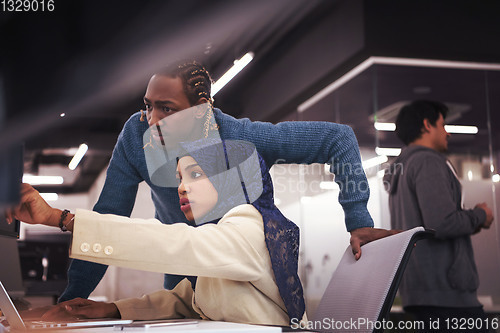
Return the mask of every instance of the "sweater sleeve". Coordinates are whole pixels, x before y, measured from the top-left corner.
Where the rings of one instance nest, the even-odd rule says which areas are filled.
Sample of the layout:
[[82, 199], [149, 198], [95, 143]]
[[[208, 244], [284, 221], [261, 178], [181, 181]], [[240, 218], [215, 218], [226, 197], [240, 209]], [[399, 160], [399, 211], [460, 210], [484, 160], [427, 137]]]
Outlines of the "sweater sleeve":
[[349, 126], [329, 122], [297, 121], [274, 124], [257, 121], [253, 122], [248, 119], [235, 119], [218, 111], [217, 116], [220, 127], [222, 139], [238, 139], [253, 142], [269, 167], [276, 163], [302, 163], [306, 164], [317, 163], [329, 163], [332, 171], [335, 175], [335, 180], [340, 186], [339, 202], [342, 206], [345, 214], [345, 223], [348, 231], [363, 227], [373, 227], [373, 221], [367, 209], [367, 204], [369, 197], [369, 186], [361, 161], [358, 143], [353, 131]]
[[[142, 179], [131, 161], [132, 157], [129, 157], [137, 152], [137, 145], [141, 146], [142, 138], [140, 125], [137, 115], [133, 115], [127, 122], [119, 136], [112, 155], [107, 171], [105, 183], [98, 201], [94, 207], [94, 210], [100, 213], [109, 213], [126, 216], [130, 216], [136, 197], [138, 186]], [[87, 298], [96, 287], [106, 272], [107, 266], [80, 260], [72, 260], [68, 272], [68, 285], [58, 301], [60, 302], [79, 297]]]
[[110, 214], [104, 215], [89, 211], [77, 210], [71, 252], [71, 257], [105, 264], [157, 272], [228, 279], [239, 281], [254, 281], [260, 279], [267, 268], [263, 255], [268, 255], [264, 238], [262, 216], [252, 205], [243, 205], [232, 209], [216, 224], [206, 224], [195, 228], [182, 223], [166, 225], [155, 219], [132, 219]]
[[138, 184], [144, 180], [139, 173], [135, 166], [139, 162], [138, 150], [142, 145], [142, 136], [139, 121], [135, 115], [128, 120], [119, 136], [116, 144], [109, 164], [107, 170], [105, 183], [98, 200], [93, 209], [93, 210], [102, 214], [114, 214], [124, 216], [130, 216], [132, 211], [137, 193]]
[[451, 183], [450, 173], [447, 166], [442, 159], [437, 156], [427, 154], [425, 158], [421, 158], [417, 163], [413, 164], [412, 169], [407, 171], [415, 173], [415, 180], [414, 185], [419, 207], [422, 217], [424, 227], [435, 230], [435, 237], [443, 239], [455, 238], [461, 236], [470, 235], [484, 222], [485, 216], [484, 211], [480, 209], [466, 210], [461, 209], [455, 197]]

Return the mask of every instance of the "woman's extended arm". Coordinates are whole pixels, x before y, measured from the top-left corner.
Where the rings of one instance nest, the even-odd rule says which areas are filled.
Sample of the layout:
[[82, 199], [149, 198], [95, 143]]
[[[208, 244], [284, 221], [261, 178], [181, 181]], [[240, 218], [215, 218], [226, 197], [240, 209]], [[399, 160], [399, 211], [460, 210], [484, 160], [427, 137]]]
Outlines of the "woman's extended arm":
[[[262, 216], [252, 205], [243, 205], [233, 209], [217, 224], [208, 224], [195, 228], [182, 223], [166, 225], [155, 219], [133, 219], [126, 217], [83, 210], [77, 210], [76, 215], [68, 214], [63, 223], [67, 223], [75, 216], [74, 223], [68, 223], [68, 230], [73, 230], [73, 239], [70, 257], [105, 264], [166, 273], [223, 278], [241, 281], [252, 281], [260, 279], [267, 266], [268, 254], [264, 238]], [[27, 184], [23, 184], [21, 200], [21, 204], [8, 213], [8, 219], [15, 217], [25, 222], [59, 227], [62, 211], [51, 207], [43, 200], [37, 191]]]
[[[72, 220], [75, 214], [68, 213], [63, 215], [63, 211], [52, 207], [46, 203], [46, 202], [40, 195], [38, 191], [28, 184], [22, 184], [21, 189], [21, 198], [20, 203], [17, 207], [7, 210], [6, 217], [8, 223], [12, 223], [15, 218], [27, 223], [34, 224], [43, 224], [48, 226], [59, 227], [60, 222], [70, 231], [72, 231], [73, 225]], [[63, 218], [61, 222], [61, 217]]]
[[71, 257], [104, 264], [165, 273], [229, 279], [239, 281], [254, 281], [260, 279], [268, 271], [269, 255], [265, 243], [262, 218], [259, 212], [251, 205], [242, 205], [233, 209], [217, 224], [208, 223], [198, 227], [189, 226], [183, 223], [165, 225], [154, 219], [134, 219], [108, 214], [101, 214], [85, 210], [77, 210], [71, 252]]

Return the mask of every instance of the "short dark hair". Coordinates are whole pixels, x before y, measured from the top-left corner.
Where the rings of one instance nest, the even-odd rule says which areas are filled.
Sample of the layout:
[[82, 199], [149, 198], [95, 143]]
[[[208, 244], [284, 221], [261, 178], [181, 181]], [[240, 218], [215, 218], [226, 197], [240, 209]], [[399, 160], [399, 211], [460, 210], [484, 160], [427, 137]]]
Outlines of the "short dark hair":
[[177, 61], [169, 65], [157, 73], [157, 74], [174, 78], [179, 77], [181, 78], [183, 85], [184, 91], [191, 105], [195, 105], [198, 100], [204, 96], [211, 105], [211, 88], [212, 80], [210, 75], [203, 65], [195, 61], [189, 60], [191, 61]]
[[402, 107], [396, 119], [396, 135], [402, 140], [405, 145], [407, 145], [421, 137], [424, 124], [424, 119], [428, 119], [431, 125], [435, 126], [441, 114], [445, 119], [449, 108], [445, 104], [436, 101], [422, 100], [416, 100]]

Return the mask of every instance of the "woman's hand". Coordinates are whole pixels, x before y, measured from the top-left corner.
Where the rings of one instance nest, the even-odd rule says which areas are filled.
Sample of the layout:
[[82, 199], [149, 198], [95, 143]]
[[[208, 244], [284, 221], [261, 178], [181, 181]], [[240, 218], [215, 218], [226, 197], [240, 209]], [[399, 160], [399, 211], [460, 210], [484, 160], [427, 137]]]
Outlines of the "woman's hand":
[[51, 321], [72, 319], [79, 318], [77, 319], [85, 318], [83, 319], [96, 318], [121, 318], [120, 312], [114, 303], [97, 302], [81, 298], [77, 298], [65, 302], [59, 303], [43, 314], [42, 319]]
[[6, 211], [6, 219], [9, 224], [13, 222], [14, 218], [30, 224], [44, 224], [50, 226], [58, 226], [61, 213], [62, 212], [49, 206], [36, 190], [32, 186], [23, 183], [21, 187], [21, 199], [19, 205]]

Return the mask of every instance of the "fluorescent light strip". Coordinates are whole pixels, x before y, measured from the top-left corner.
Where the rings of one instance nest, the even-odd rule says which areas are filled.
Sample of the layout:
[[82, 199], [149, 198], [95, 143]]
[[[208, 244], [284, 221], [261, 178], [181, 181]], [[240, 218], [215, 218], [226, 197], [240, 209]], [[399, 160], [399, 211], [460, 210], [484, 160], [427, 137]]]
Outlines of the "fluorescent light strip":
[[36, 176], [29, 174], [24, 174], [22, 180], [25, 184], [26, 183], [33, 185], [58, 185], [63, 183], [63, 177], [59, 176]]
[[388, 161], [388, 159], [387, 155], [381, 155], [369, 159], [362, 162], [363, 169], [365, 170], [382, 164]]
[[460, 61], [440, 60], [408, 58], [388, 57], [370, 57], [373, 61], [374, 64], [389, 65], [404, 66], [427, 67], [461, 69], [484, 70], [500, 70], [500, 64], [496, 63], [490, 63], [468, 62]]
[[448, 133], [453, 134], [477, 134], [478, 132], [478, 127], [474, 126], [451, 125], [450, 125], [445, 125], [445, 129]]
[[377, 155], [396, 156], [399, 156], [401, 152], [401, 148], [384, 148], [377, 147], [376, 146], [375, 151]]
[[56, 193], [40, 193], [40, 196], [46, 201], [57, 201], [58, 199], [58, 194]]
[[[476, 126], [453, 125], [452, 125], [445, 125], [445, 129], [448, 133], [453, 134], [477, 134], [478, 132], [478, 127]], [[374, 125], [375, 129], [381, 131], [395, 131], [396, 127], [397, 126], [393, 123], [387, 123], [375, 122]]]
[[387, 123], [375, 122], [374, 125], [375, 129], [381, 131], [395, 131], [396, 127], [397, 126], [393, 123]]
[[328, 95], [371, 66], [376, 64], [385, 65], [424, 67], [445, 68], [460, 69], [483, 70], [489, 70], [500, 71], [500, 64], [494, 63], [481, 63], [473, 62], [451, 61], [442, 60], [420, 59], [407, 58], [387, 57], [369, 57], [358, 65], [305, 101], [298, 106], [297, 110], [300, 114]]
[[254, 56], [254, 52], [247, 52], [243, 57], [238, 60], [234, 60], [234, 65], [218, 80], [212, 85], [211, 89], [211, 93], [212, 97], [219, 91], [233, 78], [245, 67], [253, 60]]
[[78, 149], [74, 156], [68, 165], [68, 168], [71, 170], [75, 170], [78, 165], [83, 157], [87, 151], [88, 150], [88, 146], [85, 144], [81, 144]]
[[369, 57], [368, 59], [364, 61], [342, 76], [324, 88], [307, 100], [299, 105], [297, 109], [299, 113], [303, 112], [340, 87], [368, 68], [374, 63]]

